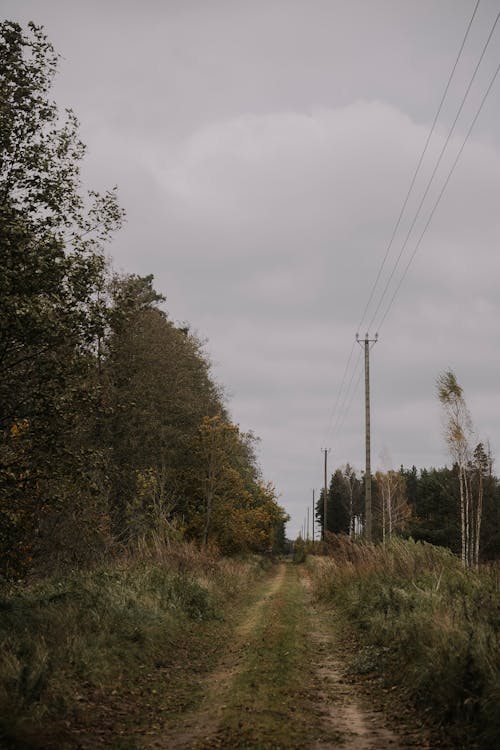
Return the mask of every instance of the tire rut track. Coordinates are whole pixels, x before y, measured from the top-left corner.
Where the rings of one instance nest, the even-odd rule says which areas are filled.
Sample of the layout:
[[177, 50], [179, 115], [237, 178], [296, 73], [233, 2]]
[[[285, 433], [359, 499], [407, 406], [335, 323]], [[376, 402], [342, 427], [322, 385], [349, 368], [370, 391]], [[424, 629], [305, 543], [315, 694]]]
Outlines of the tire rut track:
[[250, 640], [253, 632], [259, 625], [265, 607], [269, 600], [278, 594], [285, 577], [286, 567], [281, 563], [273, 579], [267, 583], [260, 597], [246, 608], [244, 616], [235, 629], [233, 637], [226, 648], [216, 669], [204, 678], [202, 688], [203, 697], [200, 705], [182, 717], [174, 727], [166, 726], [158, 736], [141, 746], [157, 750], [185, 750], [198, 747], [201, 742], [206, 743], [216, 734], [229, 698], [232, 685], [244, 662], [246, 650], [251, 646]]
[[[281, 563], [270, 580], [259, 586], [252, 602], [245, 607], [230, 637], [221, 646], [221, 655], [216, 667], [200, 681], [191, 673], [190, 679], [201, 688], [202, 699], [198, 706], [186, 711], [179, 717], [170, 716], [161, 730], [140, 746], [145, 750], [279, 750], [339, 750], [427, 750], [430, 746], [426, 732], [408, 733], [402, 725], [387, 717], [378, 702], [372, 702], [348, 672], [344, 651], [332, 624], [332, 613], [313, 604], [310, 579], [306, 567]], [[293, 643], [293, 656], [284, 644], [289, 642]]]
[[414, 749], [427, 750], [430, 746], [426, 738], [422, 735], [411, 739], [403, 738], [390, 726], [387, 718], [380, 709], [367, 706], [367, 698], [359, 695], [357, 688], [349, 676], [331, 625], [323, 612], [319, 611], [312, 602], [311, 585], [307, 572], [303, 572], [301, 577], [302, 583], [308, 592], [310, 601], [311, 623], [310, 639], [316, 658], [315, 668], [317, 687], [317, 702], [322, 722], [344, 735], [345, 739], [342, 743], [333, 744], [319, 740], [312, 745], [311, 750], [333, 750], [341, 747], [351, 750], [405, 750]]

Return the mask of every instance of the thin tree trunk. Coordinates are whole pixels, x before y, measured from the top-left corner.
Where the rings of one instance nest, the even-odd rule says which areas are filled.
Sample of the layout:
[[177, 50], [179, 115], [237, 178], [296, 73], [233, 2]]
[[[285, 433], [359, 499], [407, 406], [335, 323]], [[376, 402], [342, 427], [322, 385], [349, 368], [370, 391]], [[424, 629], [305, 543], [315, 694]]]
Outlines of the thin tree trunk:
[[459, 469], [460, 502], [461, 526], [461, 558], [463, 566], [466, 567], [467, 563], [466, 553], [465, 516], [465, 494], [464, 489], [463, 470], [460, 464]]
[[203, 547], [207, 546], [210, 528], [215, 484], [215, 472], [214, 468], [215, 460], [212, 450], [209, 455], [206, 490], [205, 496], [206, 498], [206, 504], [205, 525], [203, 535]]
[[478, 568], [479, 564], [480, 536], [482, 518], [483, 496], [484, 490], [482, 468], [479, 468], [478, 487], [478, 493], [475, 522], [475, 539], [474, 562], [475, 567]]
[[354, 538], [354, 527], [353, 506], [353, 490], [351, 482], [349, 480], [349, 534], [350, 538]]
[[206, 498], [206, 508], [205, 523], [203, 535], [203, 546], [206, 547], [208, 542], [208, 537], [210, 528], [212, 509], [212, 491], [208, 491]]
[[465, 548], [466, 567], [471, 567], [472, 563], [472, 548], [473, 546], [471, 522], [471, 497], [469, 475], [467, 468], [464, 466], [462, 470], [463, 472], [464, 500]]

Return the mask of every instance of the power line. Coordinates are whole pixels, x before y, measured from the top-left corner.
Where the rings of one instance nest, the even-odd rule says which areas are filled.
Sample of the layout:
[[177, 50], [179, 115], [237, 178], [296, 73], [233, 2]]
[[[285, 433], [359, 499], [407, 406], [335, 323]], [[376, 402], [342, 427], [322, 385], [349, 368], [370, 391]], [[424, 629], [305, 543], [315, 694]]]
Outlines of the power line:
[[[361, 328], [374, 297], [379, 282], [388, 258], [417, 178], [421, 168], [447, 95], [481, 0], [477, 0], [443, 93], [436, 113], [415, 169], [390, 239], [362, 315], [358, 330]], [[381, 295], [369, 325], [370, 330], [383, 303], [431, 187], [465, 104], [497, 25], [500, 18], [500, 11], [495, 19], [458, 109], [448, 135], [434, 167], [404, 242]], [[482, 109], [500, 70], [500, 64], [494, 74], [439, 194], [429, 217], [382, 317], [377, 330], [382, 327], [393, 305], [398, 293], [435, 213]], [[352, 385], [359, 366], [360, 358], [354, 365], [347, 389], [344, 390], [353, 355], [355, 342], [353, 342], [345, 367], [341, 383], [334, 406], [330, 415], [327, 434], [330, 430], [335, 417], [334, 433], [342, 428], [360, 383], [363, 370], [359, 367], [359, 373], [353, 391]]]
[[469, 22], [452, 69], [450, 73], [431, 127], [427, 136], [425, 144], [420, 156], [401, 208], [383, 259], [372, 287], [360, 321], [358, 325], [358, 331], [362, 329], [366, 314], [372, 301], [377, 286], [388, 257], [407, 205], [433, 134], [440, 114], [459, 61], [481, 0], [477, 0], [476, 4]]
[[343, 427], [348, 414], [352, 405], [352, 403], [360, 385], [363, 374], [363, 368], [361, 363], [361, 359], [362, 355], [360, 351], [360, 356], [358, 362], [358, 377], [355, 383], [355, 385], [352, 391], [351, 396], [338, 427], [339, 434]]
[[[379, 281], [404, 214], [407, 205], [428, 148], [451, 83], [460, 59], [481, 0], [477, 0], [446, 84], [423, 149], [421, 153], [401, 208], [383, 259], [374, 282], [357, 329], [361, 329], [367, 312], [372, 301]], [[346, 414], [350, 408], [352, 397], [345, 413], [342, 416], [342, 410], [347, 401], [349, 390], [357, 368], [354, 366], [348, 388], [342, 400], [345, 385], [355, 346], [355, 341], [353, 341], [344, 370], [341, 382], [333, 408], [332, 408], [325, 433], [325, 439], [330, 433], [335, 418], [334, 433], [340, 420], [344, 422]], [[356, 387], [352, 393], [356, 392]]]
[[460, 104], [445, 142], [441, 150], [411, 224], [391, 272], [388, 278], [368, 328], [371, 328], [379, 312], [395, 273], [399, 265], [402, 256], [412, 233], [437, 172], [452, 136], [456, 125], [464, 106], [479, 69], [494, 32], [500, 18], [500, 11], [499, 11], [491, 29], [473, 73]]
[[[377, 328], [379, 332], [387, 317], [410, 267], [447, 187], [474, 127], [494, 84], [500, 70], [500, 63], [494, 73], [458, 152], [428, 218], [391, 299]], [[389, 284], [393, 277], [403, 252], [406, 246], [441, 161], [443, 155], [446, 149], [484, 56], [500, 17], [500, 11], [496, 17], [466, 90], [447, 138], [431, 176], [399, 255], [369, 326], [371, 328], [387, 291]], [[361, 379], [361, 372], [352, 395], [356, 392]]]
[[398, 284], [381, 320], [377, 330], [379, 331], [386, 319], [413, 260], [419, 248], [423, 238], [429, 226], [456, 167], [468, 140], [492, 88], [500, 71], [500, 63], [496, 69], [491, 79], [487, 89], [482, 99], [479, 107], [460, 148], [439, 194], [435, 202], [429, 217], [410, 257]]
[[[341, 404], [333, 430], [334, 434], [337, 434], [340, 422], [343, 421], [344, 417], [345, 407], [351, 393], [352, 386], [354, 378], [360, 366], [362, 357], [362, 353], [359, 351], [357, 360], [352, 371], [350, 379]], [[355, 346], [356, 341], [354, 341]]]
[[340, 387], [337, 396], [336, 400], [332, 409], [330, 415], [327, 428], [325, 432], [325, 439], [327, 438], [330, 432], [333, 422], [335, 416], [337, 411], [345, 383], [349, 366], [351, 362], [354, 351], [355, 345], [355, 341], [353, 341], [352, 345], [347, 361], [343, 374]]

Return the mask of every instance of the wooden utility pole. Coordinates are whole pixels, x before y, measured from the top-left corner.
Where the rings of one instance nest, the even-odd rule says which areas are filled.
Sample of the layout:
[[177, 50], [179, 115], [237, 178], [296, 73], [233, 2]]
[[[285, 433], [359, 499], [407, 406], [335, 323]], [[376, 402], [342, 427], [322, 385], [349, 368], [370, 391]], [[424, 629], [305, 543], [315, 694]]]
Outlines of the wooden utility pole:
[[327, 521], [327, 456], [331, 449], [323, 448], [325, 449], [321, 449], [324, 454], [324, 492], [323, 515], [323, 524], [322, 535], [323, 541], [326, 541]]
[[365, 449], [366, 453], [365, 472], [365, 538], [370, 542], [372, 538], [372, 509], [371, 486], [371, 435], [370, 412], [370, 383], [369, 354], [371, 349], [378, 340], [378, 334], [376, 334], [374, 339], [370, 339], [367, 332], [363, 343], [357, 334], [356, 339], [359, 344], [364, 347], [365, 371]]

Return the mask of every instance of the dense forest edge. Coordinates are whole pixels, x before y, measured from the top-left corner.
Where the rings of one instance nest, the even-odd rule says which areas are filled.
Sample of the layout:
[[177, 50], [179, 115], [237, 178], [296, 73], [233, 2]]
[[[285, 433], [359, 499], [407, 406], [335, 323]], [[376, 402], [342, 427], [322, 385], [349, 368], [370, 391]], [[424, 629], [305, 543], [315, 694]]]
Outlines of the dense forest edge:
[[[383, 544], [397, 536], [448, 548], [461, 558], [465, 567], [476, 567], [480, 563], [491, 563], [500, 559], [500, 483], [493, 471], [493, 463], [490, 451], [486, 452], [483, 443], [479, 443], [462, 469], [456, 461], [449, 467], [418, 469], [414, 466], [407, 468], [379, 470], [371, 476], [372, 518], [372, 539]], [[343, 534], [352, 538], [362, 537], [364, 523], [365, 481], [364, 474], [356, 471], [351, 465], [347, 464], [335, 469], [331, 475], [326, 494], [326, 533]], [[468, 488], [469, 535], [474, 543], [469, 545], [470, 559], [463, 556], [466, 525], [463, 521], [460, 484], [461, 474], [465, 474]], [[316, 541], [322, 537], [324, 513], [324, 489], [321, 489], [314, 510]], [[312, 540], [312, 522], [308, 534]], [[307, 530], [301, 536], [305, 539]]]
[[[122, 725], [152, 720], [161, 708], [161, 686], [178, 660], [217, 659], [207, 646], [214, 633], [226, 633], [235, 607], [266, 575], [276, 556], [292, 549], [295, 561], [309, 566], [316, 599], [332, 609], [361, 646], [352, 670], [378, 673], [454, 737], [455, 747], [495, 747], [500, 731], [496, 709], [500, 701], [499, 623], [500, 486], [486, 441], [468, 452], [449, 419], [450, 468], [386, 470], [372, 476], [373, 543], [364, 542], [364, 478], [348, 465], [336, 469], [327, 488], [325, 539], [320, 543], [325, 499], [321, 492], [315, 510], [317, 542], [301, 537], [293, 544], [285, 538], [287, 515], [272, 484], [263, 479], [256, 456], [257, 437], [232, 422], [223, 388], [215, 379], [201, 338], [186, 324], [173, 322], [151, 275], [116, 274], [105, 252], [125, 220], [115, 188], [103, 194], [82, 188], [80, 171], [85, 152], [73, 111], [61, 112], [49, 95], [60, 59], [41, 27], [4, 21], [0, 28], [0, 352], [0, 746], [33, 748], [73, 746], [73, 735], [86, 731], [87, 714], [108, 708]], [[463, 436], [469, 428], [462, 393], [451, 372], [443, 374], [439, 397], [448, 416], [458, 409]], [[178, 712], [197, 698], [187, 688], [176, 695]]]
[[255, 437], [231, 423], [222, 388], [215, 381], [201, 340], [185, 325], [176, 325], [163, 310], [164, 297], [154, 289], [152, 276], [117, 275], [105, 258], [104, 249], [124, 220], [115, 189], [103, 195], [81, 189], [80, 166], [86, 150], [78, 135], [78, 123], [71, 110], [61, 114], [48, 96], [59, 58], [41, 29], [33, 25], [25, 32], [16, 23], [4, 22], [0, 28], [1, 102], [0, 236], [3, 270], [0, 293], [2, 367], [0, 377], [2, 436], [0, 448], [0, 574], [9, 579], [97, 562], [145, 540], [170, 542], [181, 538], [216, 547], [223, 553], [275, 550], [283, 543], [285, 515], [272, 486], [262, 479], [255, 455]]

